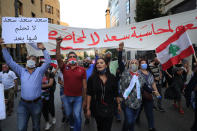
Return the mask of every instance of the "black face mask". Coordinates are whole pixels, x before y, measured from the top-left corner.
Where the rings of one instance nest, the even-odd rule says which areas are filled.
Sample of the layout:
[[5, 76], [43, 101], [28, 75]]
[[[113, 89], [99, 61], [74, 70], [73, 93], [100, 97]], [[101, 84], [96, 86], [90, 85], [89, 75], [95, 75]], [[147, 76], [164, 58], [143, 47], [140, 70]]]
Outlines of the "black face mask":
[[90, 64], [88, 62], [84, 62], [83, 65], [85, 68], [88, 68]]

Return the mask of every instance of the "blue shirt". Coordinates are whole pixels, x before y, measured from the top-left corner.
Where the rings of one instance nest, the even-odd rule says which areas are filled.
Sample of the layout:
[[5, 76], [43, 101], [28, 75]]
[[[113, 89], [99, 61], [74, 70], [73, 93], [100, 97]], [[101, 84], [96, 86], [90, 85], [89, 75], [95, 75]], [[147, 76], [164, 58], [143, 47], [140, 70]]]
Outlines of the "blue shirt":
[[[86, 71], [86, 79], [88, 80], [91, 75], [92, 75], [94, 67], [95, 64], [91, 64], [87, 70]], [[95, 63], [97, 61], [99, 57], [96, 55], [95, 56]]]
[[87, 70], [86, 71], [86, 77], [87, 81], [88, 79], [91, 75], [93, 71], [94, 67], [95, 64], [91, 64]]
[[45, 64], [44, 62], [41, 67], [37, 67], [32, 73], [31, 75], [26, 68], [24, 68], [16, 63], [12, 58], [6, 48], [2, 48], [4, 49], [2, 50], [4, 59], [9, 66], [13, 71], [17, 73], [20, 78], [21, 82], [21, 97], [26, 100], [33, 100], [41, 96], [42, 88], [42, 79], [45, 72], [49, 66], [51, 62], [51, 60], [50, 56], [46, 50], [43, 51], [45, 60]]

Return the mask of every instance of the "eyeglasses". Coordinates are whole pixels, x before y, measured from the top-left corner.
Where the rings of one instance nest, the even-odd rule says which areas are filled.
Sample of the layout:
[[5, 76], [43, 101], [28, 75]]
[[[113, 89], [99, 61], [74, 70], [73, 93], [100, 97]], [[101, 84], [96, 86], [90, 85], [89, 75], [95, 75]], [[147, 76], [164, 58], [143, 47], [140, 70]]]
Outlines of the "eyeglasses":
[[76, 58], [76, 56], [69, 56], [69, 58]]

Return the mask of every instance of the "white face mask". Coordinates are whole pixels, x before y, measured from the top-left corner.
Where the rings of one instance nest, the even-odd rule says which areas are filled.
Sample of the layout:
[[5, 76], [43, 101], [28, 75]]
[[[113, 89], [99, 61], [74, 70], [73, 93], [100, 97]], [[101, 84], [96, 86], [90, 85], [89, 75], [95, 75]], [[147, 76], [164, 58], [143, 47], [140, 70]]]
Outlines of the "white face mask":
[[28, 59], [26, 66], [29, 68], [35, 68], [35, 61], [30, 59], [29, 61]]
[[132, 64], [130, 65], [130, 69], [132, 72], [136, 72], [138, 70], [138, 66], [136, 64]]

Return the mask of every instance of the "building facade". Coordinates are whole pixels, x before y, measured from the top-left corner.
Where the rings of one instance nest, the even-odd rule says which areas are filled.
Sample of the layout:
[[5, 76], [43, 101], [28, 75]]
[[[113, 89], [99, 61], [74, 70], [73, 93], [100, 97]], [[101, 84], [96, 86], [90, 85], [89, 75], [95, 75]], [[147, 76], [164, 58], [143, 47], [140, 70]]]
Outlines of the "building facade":
[[[5, 16], [14, 17], [32, 17], [43, 18], [47, 18], [49, 19], [49, 23], [58, 24], [60, 24], [60, 5], [59, 0], [0, 0], [0, 27], [1, 25], [1, 18]], [[10, 44], [8, 49], [13, 57], [13, 59], [19, 63], [23, 63], [26, 62], [27, 53], [25, 44]], [[0, 51], [0, 64], [3, 63], [2, 53]]]
[[[135, 14], [136, 6], [136, 0], [109, 0], [108, 2], [108, 6], [110, 13], [110, 27], [119, 27], [127, 25], [131, 25], [130, 24], [135, 22], [136, 12]], [[132, 59], [134, 59], [136, 55], [136, 51], [127, 50], [126, 48], [125, 52], [126, 58], [127, 60]]]
[[42, 7], [43, 11], [43, 13], [44, 17], [48, 18], [49, 23], [53, 24], [57, 24], [60, 25], [60, 5], [59, 0], [40, 0], [43, 1]]

